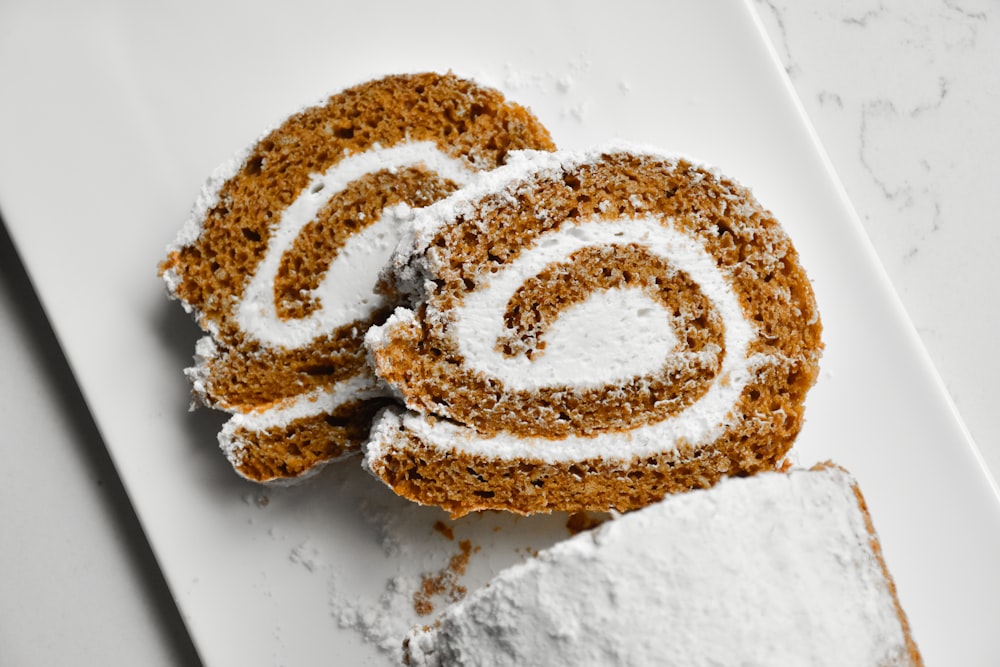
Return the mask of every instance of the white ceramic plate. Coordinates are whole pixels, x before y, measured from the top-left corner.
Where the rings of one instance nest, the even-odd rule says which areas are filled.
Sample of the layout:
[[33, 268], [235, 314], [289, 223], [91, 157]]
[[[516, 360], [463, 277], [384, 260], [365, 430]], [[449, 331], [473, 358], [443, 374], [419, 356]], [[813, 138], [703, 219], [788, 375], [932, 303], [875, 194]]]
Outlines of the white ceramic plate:
[[689, 3], [549, 3], [515, 0], [489, 5], [469, 2], [281, 3], [176, 1], [148, 6], [111, 0], [103, 3], [67, 3], [57, 11], [34, 3], [7, 3], [0, 14], [0, 205], [206, 665], [388, 664], [391, 656], [355, 631], [366, 626], [391, 648], [415, 616], [409, 596], [419, 573], [439, 570], [464, 538], [479, 546], [461, 583], [474, 587], [498, 568], [567, 535], [562, 516], [515, 520], [497, 515], [467, 518], [453, 525], [453, 542], [430, 527], [445, 515], [398, 500], [350, 463], [332, 467], [305, 487], [266, 491], [236, 479], [214, 445], [221, 416], [207, 411], [187, 413], [188, 389], [179, 369], [188, 364], [198, 333], [177, 304], [168, 302], [154, 269], [210, 170], [288, 112], [352, 83], [389, 72], [450, 69], [486, 79], [535, 111], [562, 147], [582, 147], [614, 139], [653, 144], [713, 163], [750, 186], [786, 225], [814, 282], [826, 330], [822, 377], [809, 398], [808, 422], [796, 448], [802, 465], [830, 458], [853, 470], [865, 491], [904, 605], [928, 664], [985, 664], [996, 659], [1000, 599], [979, 593], [1000, 588], [1000, 506], [973, 450], [749, 8], [738, 0]]

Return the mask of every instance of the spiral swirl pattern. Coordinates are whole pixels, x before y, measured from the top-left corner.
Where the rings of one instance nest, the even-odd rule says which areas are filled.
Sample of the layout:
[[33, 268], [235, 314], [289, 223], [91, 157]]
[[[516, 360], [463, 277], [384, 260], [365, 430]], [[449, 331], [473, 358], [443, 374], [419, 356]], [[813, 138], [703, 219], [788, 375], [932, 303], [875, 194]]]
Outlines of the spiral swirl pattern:
[[803, 400], [817, 373], [820, 326], [812, 291], [787, 236], [744, 188], [708, 169], [674, 157], [620, 149], [526, 156], [415, 216], [412, 246], [394, 260], [399, 290], [413, 294], [412, 305], [370, 332], [367, 340], [376, 372], [403, 397], [410, 412], [388, 410], [382, 415], [368, 447], [366, 465], [400, 494], [461, 513], [490, 506], [528, 513], [556, 509], [629, 509], [681, 489], [710, 485], [724, 474], [743, 474], [778, 465], [801, 426]]

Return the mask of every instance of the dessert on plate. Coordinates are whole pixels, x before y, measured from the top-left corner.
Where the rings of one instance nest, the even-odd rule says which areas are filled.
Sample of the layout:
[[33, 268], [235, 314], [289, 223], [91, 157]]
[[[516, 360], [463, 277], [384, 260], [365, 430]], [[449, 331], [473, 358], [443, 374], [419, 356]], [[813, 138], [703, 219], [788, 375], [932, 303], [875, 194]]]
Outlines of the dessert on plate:
[[520, 513], [604, 510], [627, 512], [500, 573], [490, 584], [447, 609], [434, 625], [413, 629], [403, 644], [409, 665], [632, 664], [799, 664], [885, 667], [922, 664], [858, 485], [846, 471], [832, 464], [788, 472], [787, 454], [803, 425], [805, 398], [818, 376], [822, 327], [812, 288], [787, 233], [747, 188], [715, 169], [657, 149], [622, 144], [558, 152], [543, 125], [497, 91], [449, 74], [393, 75], [354, 86], [290, 116], [213, 174], [159, 269], [169, 291], [205, 330], [188, 374], [199, 401], [232, 414], [218, 438], [236, 472], [259, 483], [298, 479], [341, 457], [363, 449], [362, 465], [399, 495], [459, 515], [490, 508]]
[[199, 401], [233, 414], [220, 433], [220, 443], [239, 474], [260, 482], [298, 478], [317, 469], [319, 465], [359, 449], [373, 413], [389, 400], [366, 366], [362, 340], [369, 326], [385, 317], [391, 304], [372, 288], [398, 237], [393, 206], [423, 207], [458, 189], [478, 172], [501, 166], [512, 149], [554, 149], [548, 132], [527, 109], [506, 100], [500, 92], [450, 74], [423, 73], [385, 77], [349, 88], [292, 115], [217, 170], [206, 183], [190, 217], [159, 268], [170, 292], [195, 318], [206, 334], [197, 344], [195, 366], [187, 370]]

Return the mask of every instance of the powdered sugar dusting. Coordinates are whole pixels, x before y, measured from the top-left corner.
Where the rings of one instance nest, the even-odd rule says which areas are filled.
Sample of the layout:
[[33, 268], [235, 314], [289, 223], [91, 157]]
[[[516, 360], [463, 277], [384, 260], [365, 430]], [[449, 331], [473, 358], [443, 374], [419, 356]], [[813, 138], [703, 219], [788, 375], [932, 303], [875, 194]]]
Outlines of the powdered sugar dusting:
[[519, 69], [509, 62], [503, 66], [503, 73], [501, 78], [503, 87], [510, 91], [524, 91], [528, 89], [533, 89], [542, 92], [568, 93], [575, 87], [580, 76], [589, 72], [592, 68], [592, 63], [586, 56], [580, 55], [566, 61], [564, 71], [528, 71]]
[[320, 567], [320, 553], [317, 547], [312, 544], [308, 539], [292, 549], [289, 555], [289, 561], [300, 564], [309, 572], [314, 572]]
[[904, 632], [849, 476], [837, 468], [730, 479], [709, 490], [689, 492], [627, 515], [543, 551], [537, 558], [506, 570], [485, 587], [448, 609], [434, 625], [413, 629], [408, 638], [408, 664], [424, 666], [554, 664], [681, 664], [695, 666], [750, 664], [867, 665], [908, 664]]
[[[362, 590], [341, 573], [322, 564], [317, 571], [326, 575], [329, 612], [337, 626], [362, 638], [396, 665], [402, 658], [402, 639], [411, 628], [432, 623], [435, 615], [472, 591], [482, 587], [506, 567], [532, 558], [538, 547], [544, 548], [567, 537], [566, 515], [559, 513], [527, 518], [501, 513], [484, 513], [453, 520], [437, 509], [416, 506], [391, 496], [364, 498], [355, 508], [383, 552], [385, 566], [391, 573], [383, 579], [379, 588]], [[534, 548], [523, 548], [530, 543]]]
[[340, 628], [354, 631], [363, 637], [366, 642], [372, 645], [398, 663], [402, 661], [401, 639], [412, 626], [416, 624], [417, 615], [413, 610], [413, 596], [420, 583], [413, 577], [396, 576], [388, 580], [380, 596], [374, 600], [367, 600], [359, 596], [350, 596], [343, 591], [337, 575], [331, 575], [328, 580], [328, 590], [331, 616]]

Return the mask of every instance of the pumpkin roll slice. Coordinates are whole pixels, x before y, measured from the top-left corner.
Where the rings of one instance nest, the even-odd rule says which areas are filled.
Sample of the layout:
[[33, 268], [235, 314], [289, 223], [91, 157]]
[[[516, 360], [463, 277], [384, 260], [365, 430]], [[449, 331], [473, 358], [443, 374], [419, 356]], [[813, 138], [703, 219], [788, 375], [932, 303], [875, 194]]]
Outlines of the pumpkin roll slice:
[[504, 509], [520, 513], [638, 508], [672, 493], [710, 486], [723, 477], [779, 468], [802, 425], [804, 400], [818, 373], [821, 325], [811, 286], [786, 233], [745, 187], [709, 168], [678, 157], [633, 147], [609, 147], [582, 152], [524, 152], [440, 202], [412, 214], [405, 238], [384, 274], [385, 289], [407, 303], [366, 335], [372, 366], [408, 408], [385, 410], [379, 416], [366, 449], [365, 466], [400, 495], [460, 514], [482, 509]]
[[207, 334], [197, 345], [194, 367], [187, 370], [199, 401], [234, 415], [220, 433], [220, 443], [239, 474], [256, 481], [297, 478], [338, 457], [358, 450], [374, 412], [388, 400], [365, 365], [363, 337], [369, 326], [383, 320], [393, 304], [372, 289], [399, 236], [395, 207], [424, 207], [457, 190], [477, 172], [497, 168], [512, 149], [553, 149], [548, 132], [526, 109], [505, 100], [499, 92], [449, 74], [425, 73], [393, 76], [357, 85], [292, 115], [214, 173], [159, 270], [171, 293], [194, 317]]

